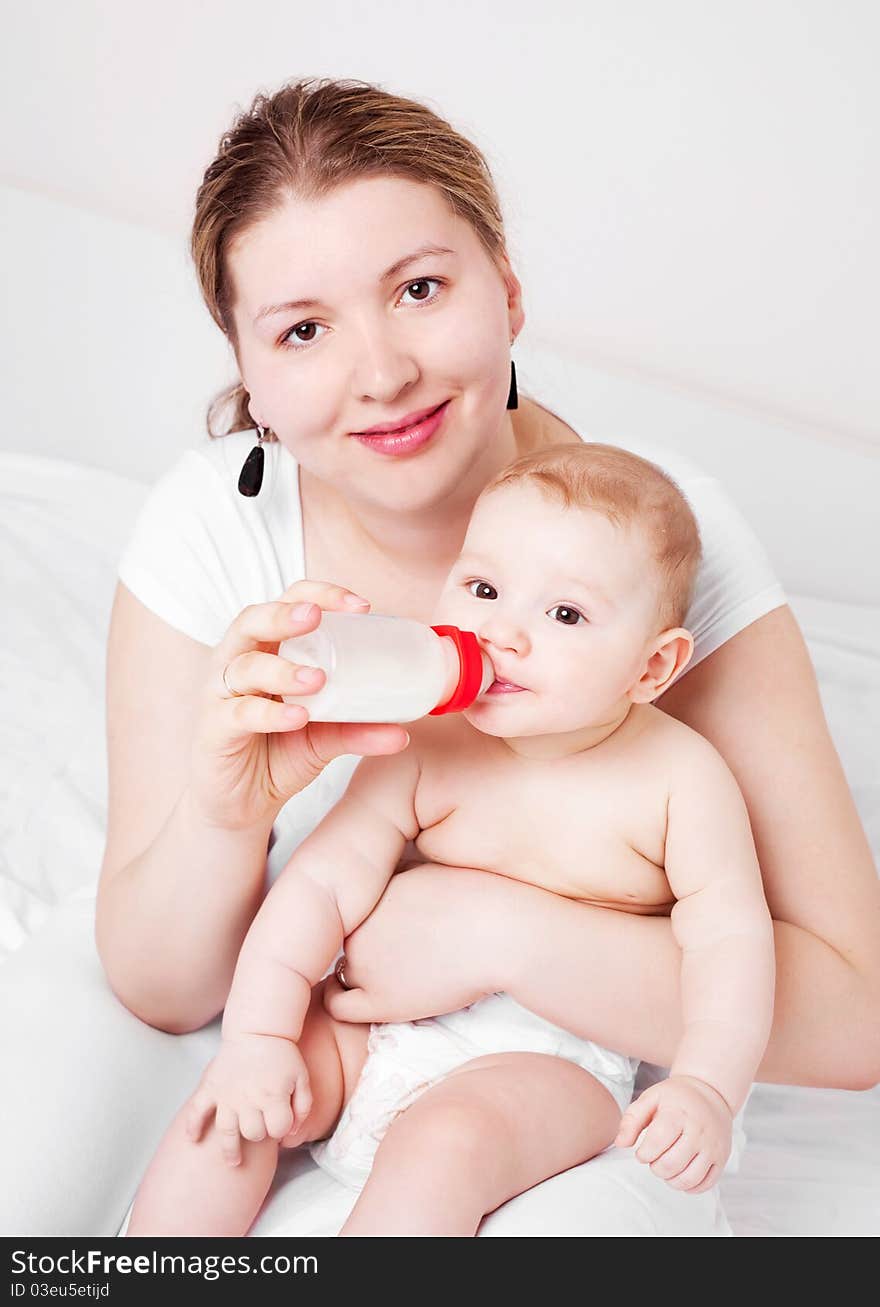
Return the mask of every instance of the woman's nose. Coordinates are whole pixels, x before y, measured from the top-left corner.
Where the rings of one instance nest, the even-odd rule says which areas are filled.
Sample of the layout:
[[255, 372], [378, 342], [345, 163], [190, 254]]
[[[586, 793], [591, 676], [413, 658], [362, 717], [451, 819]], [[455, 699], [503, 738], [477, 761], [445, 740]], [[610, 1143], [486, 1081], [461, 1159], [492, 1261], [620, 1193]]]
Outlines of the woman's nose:
[[375, 332], [359, 347], [353, 373], [353, 392], [358, 399], [369, 399], [388, 405], [398, 397], [401, 392], [418, 380], [420, 373], [418, 365], [413, 355], [388, 333]]

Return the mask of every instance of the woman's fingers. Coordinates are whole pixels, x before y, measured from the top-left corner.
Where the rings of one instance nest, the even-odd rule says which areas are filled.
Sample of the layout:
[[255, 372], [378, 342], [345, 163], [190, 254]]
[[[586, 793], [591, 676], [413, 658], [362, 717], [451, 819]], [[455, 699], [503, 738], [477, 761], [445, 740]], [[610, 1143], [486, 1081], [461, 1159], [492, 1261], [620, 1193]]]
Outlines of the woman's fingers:
[[[330, 611], [366, 612], [370, 605], [368, 601], [341, 586], [311, 581], [299, 581], [287, 589], [278, 600], [246, 606], [233, 621], [217, 648], [218, 658], [222, 659], [221, 668], [245, 653], [266, 644], [277, 646], [284, 640], [313, 630], [319, 623], [322, 609]], [[244, 689], [230, 680], [236, 690]]]
[[370, 998], [363, 989], [353, 987], [347, 990], [342, 988], [332, 976], [324, 989], [322, 1001], [324, 1008], [337, 1020], [355, 1023], [365, 1023], [372, 1020]]
[[396, 753], [409, 745], [410, 734], [401, 724], [372, 723], [309, 722], [308, 729], [309, 748], [325, 764], [341, 754], [380, 755]]
[[304, 706], [287, 704], [257, 694], [233, 697], [215, 705], [209, 719], [203, 727], [201, 741], [209, 750], [236, 746], [252, 735], [280, 733], [302, 729], [308, 721], [308, 709]]
[[[214, 652], [215, 672], [212, 677], [212, 688], [218, 699], [231, 703], [226, 720], [243, 733], [265, 733], [300, 728], [309, 717], [306, 709], [297, 714], [282, 706], [280, 712], [264, 706], [268, 696], [298, 696], [314, 693], [324, 685], [326, 678], [323, 670], [294, 662], [278, 654], [279, 646], [286, 641], [311, 632], [320, 624], [322, 609], [366, 613], [370, 603], [343, 587], [317, 582], [295, 582], [279, 600], [246, 606], [239, 614]], [[242, 699], [261, 700], [243, 706]]]
[[[230, 687], [236, 691], [236, 697], [255, 694], [294, 695], [313, 693], [324, 685], [326, 676], [322, 669], [295, 662], [282, 655], [256, 650], [251, 650], [241, 654], [226, 666], [226, 679]], [[222, 679], [221, 669], [222, 698], [229, 697]]]
[[[307, 705], [292, 705], [256, 694], [231, 697], [224, 703], [217, 705], [214, 721], [218, 737], [224, 740], [251, 734], [270, 734], [301, 730], [310, 719]], [[321, 758], [325, 763], [342, 754], [379, 755], [398, 752], [409, 744], [410, 735], [402, 726], [391, 723], [359, 723], [315, 722], [310, 725], [309, 746], [318, 762]], [[280, 693], [297, 694], [312, 693], [323, 686], [325, 678], [323, 672], [316, 670], [304, 683], [284, 684], [296, 669], [291, 664], [291, 673], [273, 673], [266, 678], [269, 683], [282, 685]], [[271, 655], [255, 655], [272, 659], [277, 665], [284, 662]]]
[[282, 594], [281, 598], [288, 602], [314, 602], [325, 608], [345, 608], [355, 612], [359, 607], [370, 606], [369, 600], [345, 587], [328, 582], [306, 579], [295, 580]]

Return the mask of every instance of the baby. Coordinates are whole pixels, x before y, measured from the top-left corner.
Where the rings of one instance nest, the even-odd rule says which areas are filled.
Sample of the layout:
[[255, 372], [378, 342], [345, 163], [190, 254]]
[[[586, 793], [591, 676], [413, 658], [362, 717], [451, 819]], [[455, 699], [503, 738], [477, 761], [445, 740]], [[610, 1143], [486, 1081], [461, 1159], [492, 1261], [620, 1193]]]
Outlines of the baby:
[[[654, 464], [612, 446], [567, 443], [521, 457], [484, 488], [432, 620], [472, 631], [494, 666], [497, 681], [464, 712], [413, 722], [409, 747], [397, 755], [363, 758], [340, 801], [297, 849], [268, 894], [242, 946], [223, 1020], [221, 1048], [164, 1140], [139, 1192], [128, 1233], [245, 1234], [275, 1174], [279, 1141], [310, 1142], [314, 1160], [359, 1193], [343, 1235], [474, 1235], [483, 1216], [518, 1193], [644, 1131], [639, 1158], [672, 1162], [666, 1181], [687, 1192], [702, 1192], [718, 1180], [730, 1151], [732, 1120], [744, 1101], [770, 1035], [775, 977], [774, 938], [745, 804], [729, 768], [706, 739], [651, 704], [678, 678], [693, 654], [693, 636], [682, 626], [701, 553], [696, 521], [678, 487]], [[615, 911], [669, 916], [681, 954], [682, 1035], [669, 1076], [631, 1102], [637, 1060], [571, 1034], [500, 993], [487, 995], [459, 1011], [411, 1022], [357, 1026], [335, 1021], [322, 1007], [324, 979], [345, 938], [371, 913], [393, 874], [418, 861], [482, 869]], [[217, 1131], [200, 1138], [214, 1114]]]

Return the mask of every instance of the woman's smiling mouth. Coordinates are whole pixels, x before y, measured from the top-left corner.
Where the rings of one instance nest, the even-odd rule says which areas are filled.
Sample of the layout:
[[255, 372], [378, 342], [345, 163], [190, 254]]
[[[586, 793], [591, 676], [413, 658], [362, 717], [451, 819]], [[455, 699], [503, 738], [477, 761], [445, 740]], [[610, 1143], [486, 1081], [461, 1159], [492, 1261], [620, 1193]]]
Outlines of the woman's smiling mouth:
[[350, 434], [367, 447], [381, 453], [395, 455], [407, 454], [416, 450], [428, 443], [441, 427], [452, 400], [448, 400], [439, 406], [416, 415], [416, 420], [407, 426], [390, 430], [386, 428], [374, 429], [370, 432], [354, 432]]
[[431, 407], [415, 411], [395, 423], [383, 424], [378, 424], [369, 428], [352, 432], [351, 435], [368, 436], [390, 434], [399, 434], [408, 428], [416, 425], [439, 410], [442, 404], [438, 404]]

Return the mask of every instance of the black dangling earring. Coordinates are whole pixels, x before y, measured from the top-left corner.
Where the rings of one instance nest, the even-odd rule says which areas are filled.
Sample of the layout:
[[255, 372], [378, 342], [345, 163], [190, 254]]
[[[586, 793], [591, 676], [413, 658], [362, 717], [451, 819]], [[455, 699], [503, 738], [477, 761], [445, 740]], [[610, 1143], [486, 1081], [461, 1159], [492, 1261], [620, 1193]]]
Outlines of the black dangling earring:
[[265, 457], [262, 443], [270, 443], [275, 437], [265, 435], [267, 429], [257, 425], [258, 443], [249, 453], [242, 467], [238, 482], [239, 493], [247, 497], [254, 497], [258, 495], [261, 489], [263, 478]]
[[518, 409], [518, 396], [515, 363], [511, 358], [511, 373], [510, 388], [506, 406], [508, 410]]

